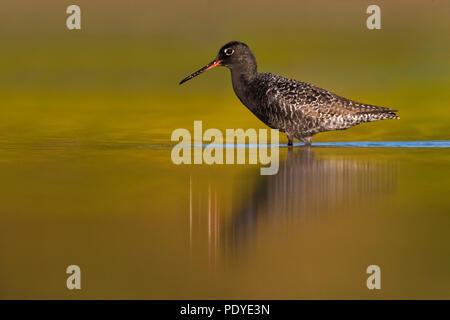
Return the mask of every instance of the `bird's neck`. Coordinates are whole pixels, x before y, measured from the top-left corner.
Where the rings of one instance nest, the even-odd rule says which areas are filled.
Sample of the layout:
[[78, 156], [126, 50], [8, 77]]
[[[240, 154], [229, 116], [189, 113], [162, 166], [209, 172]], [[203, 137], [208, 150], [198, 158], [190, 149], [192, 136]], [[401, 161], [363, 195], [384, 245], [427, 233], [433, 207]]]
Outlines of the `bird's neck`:
[[239, 66], [231, 69], [232, 84], [235, 92], [241, 101], [247, 106], [246, 99], [246, 90], [251, 82], [256, 78], [257, 74], [257, 69], [256, 64], [249, 64], [244, 66]]

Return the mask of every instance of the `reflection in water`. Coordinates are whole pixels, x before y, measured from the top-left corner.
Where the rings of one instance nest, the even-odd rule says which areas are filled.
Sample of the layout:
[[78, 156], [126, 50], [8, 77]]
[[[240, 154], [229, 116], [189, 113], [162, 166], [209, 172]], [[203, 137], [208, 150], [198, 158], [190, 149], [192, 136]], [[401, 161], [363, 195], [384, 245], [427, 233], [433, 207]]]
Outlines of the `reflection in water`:
[[190, 177], [189, 184], [189, 248], [191, 257], [200, 253], [204, 253], [205, 243], [207, 244], [207, 257], [209, 265], [216, 264], [218, 257], [219, 244], [221, 224], [220, 213], [217, 191], [212, 189], [211, 184], [208, 184], [207, 188], [194, 188], [193, 185], [192, 177]]
[[[239, 188], [231, 198], [240, 200], [232, 203], [229, 214], [219, 215], [219, 208], [225, 204], [218, 205], [218, 196], [216, 191], [211, 191], [211, 185], [208, 185], [207, 193], [200, 202], [198, 208], [200, 212], [207, 212], [203, 226], [206, 224], [208, 239], [208, 256], [210, 261], [217, 258], [217, 253], [219, 249], [228, 255], [246, 248], [255, 236], [261, 222], [270, 225], [283, 223], [287, 224], [328, 214], [344, 214], [349, 211], [357, 211], [363, 213], [366, 208], [375, 202], [392, 193], [395, 187], [395, 171], [392, 164], [371, 160], [368, 156], [358, 160], [353, 157], [329, 155], [333, 158], [326, 158], [327, 153], [308, 148], [300, 148], [289, 150], [285, 161], [280, 164], [280, 169], [277, 175], [269, 176], [260, 176], [258, 171], [254, 178], [255, 182], [251, 188]], [[191, 192], [190, 225], [190, 243], [192, 249], [192, 196]], [[200, 222], [198, 232], [207, 233]], [[200, 204], [203, 203], [203, 211]]]
[[282, 163], [278, 174], [273, 176], [267, 176], [248, 196], [241, 206], [235, 210], [231, 220], [229, 229], [230, 239], [233, 248], [243, 246], [255, 232], [259, 220], [263, 218], [270, 222], [291, 222], [298, 219], [304, 219], [319, 214], [344, 213], [348, 210], [362, 210], [375, 201], [379, 200], [379, 196], [391, 193], [395, 182], [393, 168], [389, 165], [368, 159], [358, 160], [341, 157], [329, 159], [315, 158], [314, 151], [309, 148], [303, 149], [289, 150], [286, 160]]

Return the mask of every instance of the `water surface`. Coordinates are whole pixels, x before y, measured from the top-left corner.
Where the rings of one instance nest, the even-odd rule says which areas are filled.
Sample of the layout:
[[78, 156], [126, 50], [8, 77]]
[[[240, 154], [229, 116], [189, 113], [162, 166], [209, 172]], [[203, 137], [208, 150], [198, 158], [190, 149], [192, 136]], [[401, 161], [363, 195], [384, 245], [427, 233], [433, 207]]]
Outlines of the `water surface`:
[[[448, 298], [450, 258], [449, 173], [450, 153], [446, 142], [431, 142], [434, 147], [349, 147], [322, 145], [310, 148], [280, 149], [280, 170], [276, 176], [261, 176], [256, 165], [199, 166], [175, 166], [170, 161], [170, 146], [162, 144], [104, 141], [87, 145], [73, 141], [50, 140], [15, 146], [2, 142], [1, 179], [0, 268], [1, 296], [11, 298], [284, 298]], [[65, 287], [65, 266], [78, 263], [83, 273], [83, 290], [70, 293]], [[372, 292], [365, 287], [366, 267], [377, 263], [382, 269], [382, 291]]]

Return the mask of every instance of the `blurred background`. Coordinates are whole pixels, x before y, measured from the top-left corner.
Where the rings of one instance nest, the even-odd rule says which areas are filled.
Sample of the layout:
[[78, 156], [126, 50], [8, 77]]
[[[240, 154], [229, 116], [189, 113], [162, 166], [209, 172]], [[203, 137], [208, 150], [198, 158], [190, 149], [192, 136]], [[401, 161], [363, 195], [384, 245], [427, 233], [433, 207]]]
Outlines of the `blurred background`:
[[[450, 117], [450, 2], [444, 0], [372, 1], [355, 0], [253, 1], [102, 1], [22, 1], [3, 0], [0, 4], [0, 298], [389, 298], [449, 298], [450, 276], [448, 150], [336, 148], [316, 148], [309, 153], [281, 151], [282, 171], [276, 177], [262, 178], [256, 166], [174, 166], [170, 160], [170, 135], [175, 128], [193, 129], [193, 120], [203, 120], [203, 128], [266, 128], [235, 98], [228, 70], [219, 67], [179, 87], [178, 81], [212, 60], [221, 46], [231, 40], [247, 42], [257, 58], [260, 72], [271, 72], [317, 85], [350, 99], [397, 109], [402, 120], [364, 124], [345, 131], [321, 133], [313, 141], [449, 140]], [[365, 267], [379, 263], [383, 273], [382, 291], [370, 293], [365, 286]], [[67, 291], [65, 268], [70, 264], [79, 264], [83, 273], [82, 291]], [[81, 30], [66, 29], [66, 9], [71, 3], [81, 6]], [[366, 9], [371, 3], [381, 6], [381, 30], [366, 29]]]
[[449, 138], [449, 125], [450, 43], [445, 37], [450, 30], [450, 4], [446, 1], [375, 1], [382, 9], [382, 30], [367, 30], [366, 25], [368, 1], [281, 1], [275, 4], [271, 1], [169, 1], [121, 1], [113, 4], [107, 1], [75, 1], [82, 11], [82, 29], [71, 31], [66, 28], [66, 9], [73, 1], [44, 1], [36, 2], [4, 1], [0, 4], [2, 49], [0, 55], [2, 107], [0, 117], [1, 136], [16, 137], [29, 133], [36, 137], [62, 136], [84, 142], [94, 136], [99, 139], [118, 139], [131, 137], [146, 140], [161, 139], [165, 141], [175, 127], [191, 127], [194, 119], [202, 119], [205, 126], [221, 128], [264, 127], [238, 100], [232, 91], [229, 71], [221, 67], [179, 88], [178, 81], [213, 59], [222, 45], [231, 40], [245, 41], [255, 53], [261, 72], [270, 72], [311, 83], [355, 100], [398, 109], [402, 121], [387, 121], [359, 126], [347, 131], [319, 134], [315, 141], [382, 140], [428, 140]]

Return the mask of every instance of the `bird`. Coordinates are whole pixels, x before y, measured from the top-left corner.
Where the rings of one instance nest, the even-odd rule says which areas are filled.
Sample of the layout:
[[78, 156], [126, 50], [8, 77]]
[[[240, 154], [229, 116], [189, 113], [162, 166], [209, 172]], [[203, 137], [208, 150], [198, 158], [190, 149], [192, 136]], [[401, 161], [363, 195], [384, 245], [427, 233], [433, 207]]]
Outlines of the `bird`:
[[237, 41], [231, 41], [222, 46], [214, 60], [179, 82], [180, 85], [206, 71], [219, 66], [227, 67], [231, 72], [232, 87], [239, 100], [259, 119], [269, 127], [285, 133], [288, 141], [288, 146], [293, 146], [294, 139], [301, 141], [306, 146], [310, 146], [314, 135], [321, 132], [337, 130], [344, 130], [362, 123], [388, 119], [398, 119], [397, 110], [358, 102], [342, 97], [329, 91], [308, 83], [287, 78], [271, 73], [259, 73], [257, 69], [257, 62], [255, 57], [247, 44]]

